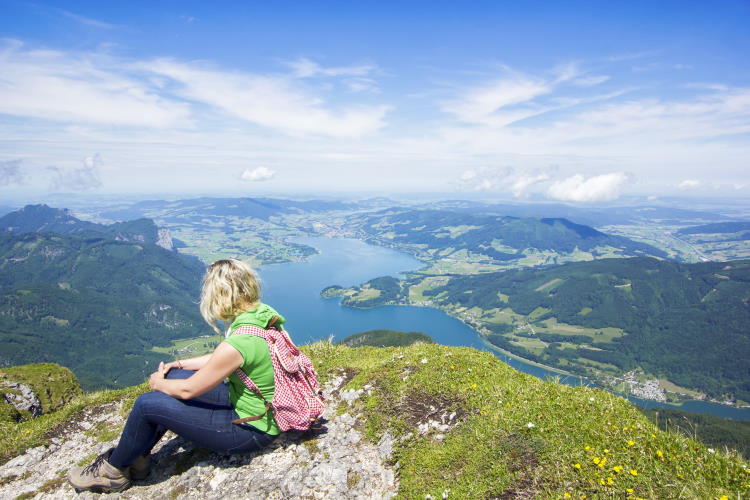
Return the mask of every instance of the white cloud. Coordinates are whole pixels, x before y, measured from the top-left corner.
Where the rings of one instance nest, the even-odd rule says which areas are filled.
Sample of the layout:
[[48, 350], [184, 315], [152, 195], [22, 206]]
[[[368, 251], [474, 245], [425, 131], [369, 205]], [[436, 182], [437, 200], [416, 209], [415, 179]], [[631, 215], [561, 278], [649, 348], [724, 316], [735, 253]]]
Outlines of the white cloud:
[[64, 168], [53, 166], [46, 167], [51, 172], [50, 185], [50, 190], [61, 190], [84, 191], [101, 187], [102, 183], [100, 176], [100, 169], [103, 163], [101, 156], [96, 154], [82, 159], [82, 164], [80, 168]]
[[4, 186], [22, 184], [24, 183], [27, 177], [26, 172], [21, 168], [22, 164], [22, 160], [17, 159], [15, 160], [0, 161], [0, 186]]
[[141, 69], [171, 79], [178, 88], [174, 91], [183, 98], [209, 105], [237, 118], [289, 134], [308, 134], [338, 137], [358, 137], [374, 132], [385, 125], [384, 118], [390, 107], [384, 105], [368, 106], [351, 106], [335, 112], [326, 108], [321, 98], [311, 95], [294, 85], [291, 79], [280, 76], [271, 76], [237, 72], [228, 72], [167, 59], [162, 59], [138, 65]]
[[461, 121], [469, 123], [497, 127], [504, 126], [538, 113], [537, 109], [517, 106], [528, 102], [541, 95], [549, 93], [552, 89], [550, 85], [539, 79], [517, 75], [509, 78], [492, 82], [469, 90], [457, 99], [444, 102], [441, 106], [442, 110], [453, 115]]
[[677, 188], [683, 190], [692, 189], [700, 187], [703, 184], [699, 181], [694, 179], [686, 179], [677, 184]]
[[324, 67], [315, 62], [305, 58], [301, 58], [286, 64], [294, 70], [294, 76], [300, 78], [304, 78], [322, 76], [330, 77], [349, 76], [365, 76], [377, 69], [375, 65], [368, 64], [334, 67]]
[[262, 181], [266, 181], [272, 179], [276, 175], [276, 171], [264, 166], [260, 166], [252, 170], [246, 169], [241, 175], [241, 179], [245, 181], [256, 182]]
[[574, 84], [580, 86], [592, 86], [600, 84], [610, 80], [610, 76], [606, 75], [593, 75], [589, 76], [578, 78], [573, 81]]
[[548, 189], [547, 194], [551, 198], [563, 201], [584, 202], [610, 201], [619, 198], [622, 187], [629, 179], [628, 175], [622, 172], [619, 172], [591, 177], [587, 179], [582, 175], [578, 174], [552, 184]]
[[151, 127], [163, 127], [184, 126], [188, 121], [188, 106], [184, 103], [160, 96], [148, 83], [126, 75], [118, 67], [110, 67], [111, 61], [95, 55], [74, 54], [48, 50], [24, 50], [22, 43], [10, 41], [0, 46], [0, 113], [18, 116], [43, 119], [51, 121]]
[[511, 191], [516, 198], [521, 198], [527, 196], [529, 188], [535, 185], [550, 179], [549, 175], [545, 173], [534, 175], [522, 175], [515, 181], [511, 187]]

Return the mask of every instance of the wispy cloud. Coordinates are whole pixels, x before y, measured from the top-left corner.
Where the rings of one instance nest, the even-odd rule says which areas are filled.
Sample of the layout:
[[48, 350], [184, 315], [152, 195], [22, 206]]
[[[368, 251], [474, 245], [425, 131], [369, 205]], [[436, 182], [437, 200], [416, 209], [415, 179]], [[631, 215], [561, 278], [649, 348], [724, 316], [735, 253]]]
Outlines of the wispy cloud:
[[51, 173], [50, 182], [50, 190], [61, 190], [84, 191], [101, 187], [102, 183], [100, 175], [100, 169], [102, 165], [102, 157], [98, 154], [84, 158], [81, 167], [77, 168], [63, 168], [55, 166], [50, 166], [46, 168]]
[[9, 41], [0, 48], [0, 113], [55, 121], [154, 127], [166, 127], [183, 125], [188, 122], [188, 106], [184, 103], [161, 96], [147, 82], [126, 74], [106, 60], [95, 55], [75, 54], [49, 50], [27, 50], [19, 42]]
[[170, 79], [176, 94], [187, 100], [203, 103], [245, 121], [291, 134], [307, 134], [340, 137], [359, 137], [373, 132], [384, 126], [384, 118], [390, 107], [384, 105], [368, 106], [351, 106], [338, 110], [327, 108], [322, 98], [311, 94], [302, 88], [295, 86], [293, 80], [283, 76], [265, 75], [237, 72], [228, 72], [199, 65], [167, 59], [158, 60], [139, 64], [139, 69]]
[[[218, 112], [249, 123], [293, 135], [304, 134], [335, 137], [360, 137], [383, 128], [390, 105], [355, 104], [332, 106], [326, 103], [321, 91], [297, 83], [296, 74], [265, 74], [224, 70], [199, 63], [165, 59], [142, 61], [117, 59], [106, 54], [65, 52], [29, 49], [19, 42], [7, 41], [0, 48], [0, 113], [17, 116], [78, 124], [121, 125], [139, 127], [191, 129]], [[353, 79], [347, 85], [356, 90], [374, 87], [374, 81], [364, 76], [372, 70], [370, 66], [327, 68], [313, 66], [307, 73], [322, 73], [334, 77], [345, 75]]]
[[324, 67], [317, 63], [307, 58], [302, 58], [286, 63], [293, 71], [294, 76], [301, 78], [305, 78], [321, 76], [331, 77], [352, 76], [366, 76], [376, 69], [376, 65], [367, 64], [333, 67]]
[[60, 13], [63, 16], [80, 24], [91, 27], [102, 29], [113, 29], [118, 27], [116, 25], [92, 18], [61, 9], [55, 9], [55, 11]]

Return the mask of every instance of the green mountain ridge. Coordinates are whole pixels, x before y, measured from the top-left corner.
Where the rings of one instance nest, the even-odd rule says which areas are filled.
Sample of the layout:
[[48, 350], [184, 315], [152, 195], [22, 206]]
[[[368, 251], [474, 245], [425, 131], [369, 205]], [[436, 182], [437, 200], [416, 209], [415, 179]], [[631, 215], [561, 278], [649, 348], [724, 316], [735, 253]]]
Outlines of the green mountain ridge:
[[7, 214], [0, 218], [0, 231], [6, 231], [15, 234], [38, 233], [53, 233], [94, 238], [98, 236], [124, 241], [158, 244], [170, 250], [172, 249], [171, 241], [163, 241], [166, 239], [152, 220], [144, 218], [105, 225], [81, 220], [72, 215], [71, 210], [54, 208], [43, 204], [39, 205], [28, 205], [21, 209]]
[[[522, 218], [506, 216], [478, 215], [442, 210], [391, 209], [370, 214], [353, 215], [348, 220], [368, 238], [374, 238], [377, 243], [387, 244], [408, 250], [426, 259], [446, 258], [461, 252], [498, 262], [516, 261], [538, 252], [552, 252], [563, 255], [578, 252], [588, 252], [591, 258], [610, 256], [649, 256], [666, 257], [666, 252], [649, 245], [633, 241], [625, 237], [608, 235], [588, 226], [577, 224], [563, 218]], [[551, 257], [547, 264], [557, 263], [556, 257]]]

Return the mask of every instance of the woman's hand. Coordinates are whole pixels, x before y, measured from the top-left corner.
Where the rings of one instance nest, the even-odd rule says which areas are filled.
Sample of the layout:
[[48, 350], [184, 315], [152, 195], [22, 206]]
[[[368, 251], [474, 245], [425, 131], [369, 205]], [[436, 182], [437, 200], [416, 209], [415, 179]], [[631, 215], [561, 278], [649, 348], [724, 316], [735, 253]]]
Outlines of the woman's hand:
[[190, 399], [208, 391], [217, 385], [243, 364], [243, 357], [235, 348], [226, 342], [222, 342], [211, 355], [204, 356], [207, 361], [203, 362], [204, 357], [187, 360], [182, 360], [183, 368], [188, 369], [194, 369], [187, 364], [195, 360], [200, 360], [203, 366], [187, 379], [165, 379], [168, 364], [160, 363], [158, 370], [151, 375], [149, 381], [150, 387], [154, 390], [162, 392], [180, 399]]
[[183, 366], [181, 361], [177, 360], [178, 361], [173, 361], [165, 364], [164, 362], [160, 363], [160, 370], [163, 365], [163, 370], [165, 375], [169, 373], [170, 370], [174, 368], [179, 369], [183, 369]]
[[156, 391], [161, 390], [158, 388], [158, 384], [165, 379], [166, 373], [170, 370], [166, 367], [173, 363], [169, 363], [166, 365], [161, 361], [156, 372], [152, 373], [149, 379], [149, 384], [151, 389]]

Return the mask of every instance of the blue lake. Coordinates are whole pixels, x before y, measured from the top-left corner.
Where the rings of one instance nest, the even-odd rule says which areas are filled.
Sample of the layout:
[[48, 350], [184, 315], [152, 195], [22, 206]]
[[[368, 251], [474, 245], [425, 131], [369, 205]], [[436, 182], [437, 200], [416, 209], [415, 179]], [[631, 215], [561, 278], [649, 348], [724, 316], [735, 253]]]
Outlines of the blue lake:
[[[440, 344], [455, 346], [467, 346], [496, 353], [498, 358], [519, 370], [541, 378], [560, 375], [543, 368], [502, 354], [490, 348], [473, 329], [437, 309], [411, 306], [387, 306], [364, 310], [341, 307], [339, 299], [324, 299], [319, 295], [322, 289], [330, 285], [353, 286], [380, 276], [389, 275], [399, 277], [400, 273], [420, 269], [424, 264], [404, 253], [367, 244], [359, 240], [342, 238], [296, 238], [294, 241], [314, 247], [320, 252], [305, 261], [264, 266], [258, 270], [262, 281], [263, 301], [273, 306], [288, 320], [286, 326], [296, 343], [302, 344], [331, 337], [340, 339], [354, 333], [375, 329], [425, 332]], [[750, 420], [750, 409], [739, 409], [724, 405], [699, 401], [691, 401], [679, 406], [663, 404], [636, 398], [628, 398], [635, 403], [647, 407], [670, 407], [736, 419]], [[577, 377], [561, 376], [559, 381], [571, 385], [591, 385]]]

